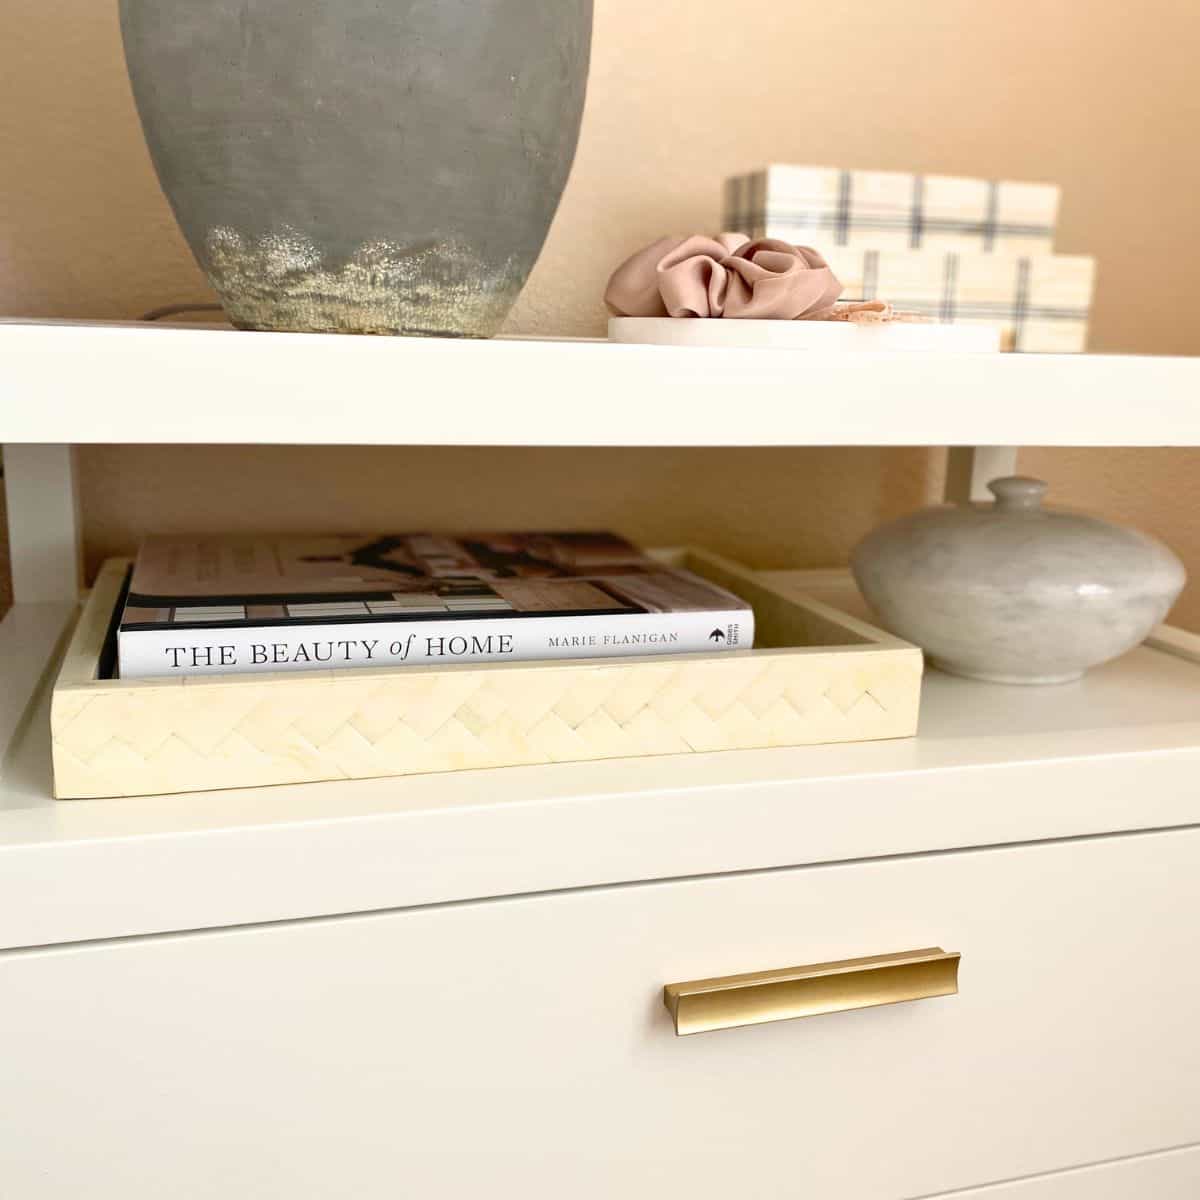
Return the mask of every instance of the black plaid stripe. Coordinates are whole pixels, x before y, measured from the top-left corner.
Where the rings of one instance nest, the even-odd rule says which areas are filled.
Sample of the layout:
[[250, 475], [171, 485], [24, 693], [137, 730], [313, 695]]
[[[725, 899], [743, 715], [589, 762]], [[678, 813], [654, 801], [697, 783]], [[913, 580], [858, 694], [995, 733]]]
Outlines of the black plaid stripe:
[[988, 191], [987, 213], [983, 230], [983, 251], [989, 252], [994, 249], [997, 233], [999, 209], [999, 184], [994, 181], [989, 184]]
[[909, 244], [911, 248], [916, 249], [920, 248], [922, 242], [924, 219], [924, 196], [925, 184], [924, 177], [916, 174], [913, 178], [913, 190], [909, 221]]
[[850, 211], [852, 198], [852, 174], [848, 171], [842, 171], [839, 176], [839, 190], [838, 205], [836, 214], [835, 235], [836, 244], [843, 245], [847, 244], [851, 215]]
[[1014, 332], [1014, 347], [1020, 350], [1026, 321], [1030, 313], [1031, 262], [1026, 258], [1020, 258], [1017, 263], [1011, 319]]

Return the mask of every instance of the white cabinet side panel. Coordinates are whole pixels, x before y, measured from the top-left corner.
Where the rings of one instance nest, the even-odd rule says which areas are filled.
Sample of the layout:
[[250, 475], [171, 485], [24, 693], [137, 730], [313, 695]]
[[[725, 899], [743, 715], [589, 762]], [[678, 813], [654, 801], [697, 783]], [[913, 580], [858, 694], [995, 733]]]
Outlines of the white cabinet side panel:
[[73, 449], [67, 445], [8, 445], [4, 446], [4, 472], [14, 601], [28, 603], [77, 602], [81, 584], [81, 553]]

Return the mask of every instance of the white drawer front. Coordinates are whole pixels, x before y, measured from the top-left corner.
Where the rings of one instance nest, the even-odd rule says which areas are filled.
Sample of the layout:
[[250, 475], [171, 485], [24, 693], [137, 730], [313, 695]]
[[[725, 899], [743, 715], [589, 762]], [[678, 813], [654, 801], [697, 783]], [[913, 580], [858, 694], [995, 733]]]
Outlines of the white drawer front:
[[1146, 1156], [1013, 1181], [983, 1188], [942, 1194], [937, 1200], [1195, 1200], [1200, 1194], [1200, 1147], [1193, 1146]]
[[[637, 1200], [671, 1191], [695, 1197], [906, 1198], [1200, 1141], [1200, 1026], [1197, 1015], [1200, 832], [1180, 832], [637, 886], [0, 956], [0, 1191], [18, 1198], [288, 1198], [502, 1197]], [[660, 997], [665, 982], [939, 945], [963, 952], [959, 996], [676, 1038]]]

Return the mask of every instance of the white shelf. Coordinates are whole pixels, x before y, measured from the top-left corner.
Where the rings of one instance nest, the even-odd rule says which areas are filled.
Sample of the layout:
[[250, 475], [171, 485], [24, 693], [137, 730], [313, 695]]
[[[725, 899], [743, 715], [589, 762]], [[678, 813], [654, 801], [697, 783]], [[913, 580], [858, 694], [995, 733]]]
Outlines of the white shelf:
[[[0, 947], [35, 945], [383, 909], [557, 889], [1199, 824], [1200, 816], [1200, 637], [1172, 633], [1162, 649], [1142, 648], [1066, 687], [1024, 689], [974, 683], [932, 673], [926, 680], [920, 737], [900, 741], [605, 762], [121, 800], [55, 802], [51, 799], [45, 693], [15, 740], [0, 787]], [[775, 580], [853, 605], [833, 573], [776, 573]], [[20, 611], [0, 625], [0, 649], [17, 646], [32, 614]], [[12, 671], [5, 655], [4, 693], [32, 696], [29, 664]], [[38, 640], [44, 654], [59, 640], [47, 611]]]
[[703, 446], [864, 445], [1200, 445], [1200, 358], [915, 353], [854, 355], [771, 349], [729, 349], [616, 345], [601, 341], [453, 340], [244, 333], [218, 328], [0, 320], [0, 443], [170, 443]]

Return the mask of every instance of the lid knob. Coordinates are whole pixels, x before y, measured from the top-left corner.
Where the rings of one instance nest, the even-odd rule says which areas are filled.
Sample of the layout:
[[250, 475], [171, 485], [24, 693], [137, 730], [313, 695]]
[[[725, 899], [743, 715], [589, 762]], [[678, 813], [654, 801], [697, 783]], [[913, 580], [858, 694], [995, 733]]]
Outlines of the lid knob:
[[1035, 478], [1022, 476], [1009, 476], [995, 479], [988, 483], [988, 487], [996, 499], [996, 508], [1005, 511], [1038, 509], [1048, 488], [1047, 482]]

